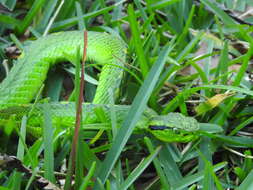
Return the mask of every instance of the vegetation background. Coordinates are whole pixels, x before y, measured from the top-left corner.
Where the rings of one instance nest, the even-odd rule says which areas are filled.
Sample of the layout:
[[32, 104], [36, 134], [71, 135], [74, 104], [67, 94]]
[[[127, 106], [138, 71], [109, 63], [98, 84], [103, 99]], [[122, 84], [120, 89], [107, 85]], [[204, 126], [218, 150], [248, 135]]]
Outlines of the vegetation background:
[[[248, 190], [253, 189], [252, 150], [253, 145], [252, 132], [253, 111], [252, 92], [253, 18], [253, 0], [162, 0], [158, 1], [146, 0], [117, 0], [113, 1], [97, 0], [0, 0], [0, 81], [6, 77], [13, 61], [30, 41], [53, 32], [72, 30], [91, 30], [112, 33], [120, 36], [128, 46], [126, 68], [118, 99], [114, 100], [116, 104], [132, 104], [132, 109], [139, 110], [146, 106], [146, 101], [135, 101], [148, 94], [148, 106], [162, 114], [176, 111], [195, 118], [210, 127], [214, 124], [223, 127], [223, 132], [216, 134], [202, 134], [198, 140], [188, 143], [163, 143], [146, 134], [139, 135], [121, 134], [116, 134], [129, 142], [123, 146], [118, 140], [114, 141], [110, 132], [102, 136], [96, 143], [90, 144], [82, 139], [93, 139], [95, 132], [84, 132], [79, 142], [74, 189], [92, 189], [95, 181], [98, 189], [125, 190], [123, 189], [137, 190], [170, 189], [174, 190], [189, 189], [229, 189]], [[66, 131], [52, 138], [26, 139], [22, 131], [17, 135], [12, 135], [6, 130], [1, 133], [0, 180], [0, 190], [41, 189], [48, 187], [52, 189], [70, 189], [64, 182], [70, 182], [67, 166], [72, 140], [72, 131]], [[50, 97], [51, 101], [68, 100], [73, 88], [75, 68], [63, 65], [52, 68], [45, 83], [43, 97]], [[88, 67], [85, 94], [85, 101], [91, 101], [95, 90], [97, 80], [96, 69]], [[144, 82], [147, 76], [151, 77], [157, 75], [154, 88]], [[161, 74], [151, 66], [165, 63]], [[167, 56], [163, 50], [169, 43], [173, 48]], [[4, 154], [18, 156], [14, 157], [4, 156]]]

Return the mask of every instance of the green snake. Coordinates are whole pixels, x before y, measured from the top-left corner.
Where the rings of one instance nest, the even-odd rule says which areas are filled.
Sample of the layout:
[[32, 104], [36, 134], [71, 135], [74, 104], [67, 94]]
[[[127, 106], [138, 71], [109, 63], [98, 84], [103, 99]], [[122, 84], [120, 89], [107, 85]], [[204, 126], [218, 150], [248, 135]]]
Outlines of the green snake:
[[[43, 119], [43, 104], [39, 103], [32, 105], [28, 104], [34, 99], [46, 78], [49, 68], [55, 64], [64, 61], [71, 60], [65, 56], [75, 57], [77, 50], [83, 51], [83, 31], [70, 31], [52, 34], [38, 39], [32, 42], [25, 49], [14, 65], [10, 72], [0, 85], [0, 126], [5, 127], [8, 120], [13, 119], [19, 124], [23, 115], [32, 112], [29, 116], [28, 125], [29, 127], [28, 132], [34, 136], [40, 136]], [[107, 90], [112, 87], [115, 92], [119, 86], [122, 76], [124, 63], [126, 59], [126, 47], [123, 41], [117, 36], [106, 33], [94, 32], [89, 31], [88, 36], [87, 59], [103, 65], [95, 95], [92, 103], [87, 103], [83, 104], [84, 116], [85, 120], [81, 123], [84, 128], [90, 124], [98, 123], [99, 119], [95, 113], [96, 108], [100, 108], [104, 111], [107, 121], [107, 127], [111, 122], [111, 118], [110, 114], [113, 110], [116, 114], [116, 123], [120, 126], [127, 114], [130, 106], [124, 105], [110, 105], [110, 95]], [[142, 115], [136, 126], [136, 132], [149, 132], [162, 141], [171, 142], [188, 142], [196, 139], [199, 128], [199, 124], [194, 118], [185, 116], [179, 113], [170, 113], [166, 115], [159, 116], [156, 112], [149, 108], [147, 108]], [[54, 126], [69, 127], [74, 125], [75, 117], [75, 104], [70, 102], [63, 103], [62, 102], [48, 104], [52, 113], [52, 118]]]

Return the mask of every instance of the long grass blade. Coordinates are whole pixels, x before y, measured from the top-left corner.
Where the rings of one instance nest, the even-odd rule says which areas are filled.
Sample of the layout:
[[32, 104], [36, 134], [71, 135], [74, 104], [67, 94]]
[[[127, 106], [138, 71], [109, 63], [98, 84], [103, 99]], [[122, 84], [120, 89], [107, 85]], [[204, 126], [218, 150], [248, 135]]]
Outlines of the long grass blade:
[[[148, 100], [155, 85], [159, 77], [164, 65], [166, 61], [166, 58], [168, 54], [171, 50], [169, 45], [167, 44], [161, 52], [158, 58], [158, 59], [151, 69], [138, 93], [135, 98], [132, 105], [127, 117], [121, 127], [115, 139], [109, 152], [108, 152], [103, 165], [99, 173], [98, 177], [101, 181], [104, 184], [109, 175], [123, 148], [131, 134], [135, 126], [135, 125], [145, 108]], [[94, 189], [98, 189], [98, 183], [96, 183]]]

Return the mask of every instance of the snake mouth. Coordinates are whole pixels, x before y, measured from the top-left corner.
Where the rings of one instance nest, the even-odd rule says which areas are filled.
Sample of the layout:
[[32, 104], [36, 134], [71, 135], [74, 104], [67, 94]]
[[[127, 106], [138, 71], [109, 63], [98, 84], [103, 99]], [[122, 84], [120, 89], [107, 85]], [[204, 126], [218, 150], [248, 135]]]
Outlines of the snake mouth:
[[194, 133], [194, 132], [185, 131], [179, 128], [167, 126], [165, 125], [149, 125], [148, 130], [158, 139], [165, 142], [189, 142], [189, 141], [197, 139], [197, 137]]
[[174, 135], [185, 136], [189, 134], [189, 132], [185, 132], [185, 131], [175, 127], [171, 127], [164, 125], [151, 125], [150, 124], [149, 129], [155, 133], [156, 132], [166, 133], [166, 131], [169, 131], [169, 133]]

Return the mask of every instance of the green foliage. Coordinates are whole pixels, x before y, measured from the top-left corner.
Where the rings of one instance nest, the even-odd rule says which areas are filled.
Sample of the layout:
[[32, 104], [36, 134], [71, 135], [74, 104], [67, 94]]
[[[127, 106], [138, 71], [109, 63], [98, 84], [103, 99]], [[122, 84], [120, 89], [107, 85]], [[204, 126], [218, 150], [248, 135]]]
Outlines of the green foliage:
[[[0, 81], [7, 75], [16, 56], [6, 48], [14, 45], [20, 50], [24, 50], [30, 41], [48, 33], [77, 29], [112, 33], [118, 35], [124, 40], [128, 47], [124, 78], [116, 98], [112, 97], [111, 104], [132, 104], [131, 108], [125, 121], [121, 127], [117, 125], [114, 112], [111, 113], [113, 129], [108, 131], [104, 124], [103, 112], [97, 111], [102, 123], [94, 124], [92, 130], [81, 130], [78, 148], [75, 189], [88, 189], [94, 187], [98, 189], [126, 189], [135, 190], [142, 189], [149, 190], [156, 189], [171, 190], [197, 189], [197, 185], [201, 189], [253, 189], [252, 150], [253, 140], [247, 136], [252, 134], [252, 81], [248, 80], [248, 72], [252, 72], [250, 65], [253, 53], [253, 41], [252, 32], [253, 16], [239, 18], [248, 24], [240, 24], [230, 14], [237, 10], [241, 14], [245, 13], [248, 6], [253, 6], [252, 0], [196, 0], [128, 1], [82, 0], [63, 1], [59, 0], [29, 0], [25, 1], [1, 0], [1, 4], [4, 8], [0, 10]], [[26, 176], [24, 172], [5, 170], [0, 172], [0, 190], [17, 189], [35, 189], [36, 175], [43, 176], [56, 185], [59, 178], [66, 178], [66, 171], [71, 145], [73, 130], [54, 126], [50, 117], [50, 110], [45, 106], [44, 117], [44, 130], [42, 138], [34, 139], [25, 135], [29, 127], [25, 125], [28, 115], [23, 118], [21, 128], [17, 130], [11, 118], [0, 137], [1, 145], [1, 152], [17, 156], [25, 166], [31, 170], [32, 176]], [[159, 141], [147, 134], [132, 134], [135, 124], [147, 105], [160, 114], [165, 114], [174, 111], [196, 118], [202, 125], [199, 139], [187, 144], [170, 144]], [[50, 71], [42, 93], [38, 93], [35, 103], [46, 97], [51, 97], [50, 101], [68, 100], [75, 101], [78, 90], [78, 70], [71, 65], [54, 68]], [[97, 64], [86, 66], [85, 94], [88, 100], [92, 100], [98, 79], [97, 74], [100, 68]], [[78, 62], [78, 58], [67, 58], [71, 62]], [[18, 136], [18, 140], [10, 134], [17, 131], [14, 136]], [[223, 11], [222, 5], [231, 11]], [[236, 68], [235, 72], [231, 67]]]

